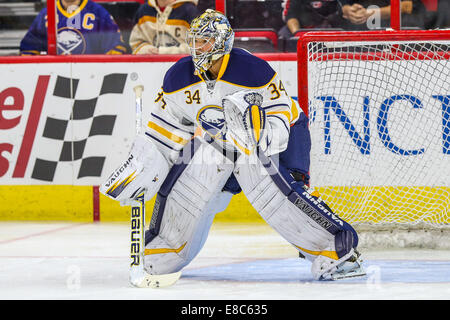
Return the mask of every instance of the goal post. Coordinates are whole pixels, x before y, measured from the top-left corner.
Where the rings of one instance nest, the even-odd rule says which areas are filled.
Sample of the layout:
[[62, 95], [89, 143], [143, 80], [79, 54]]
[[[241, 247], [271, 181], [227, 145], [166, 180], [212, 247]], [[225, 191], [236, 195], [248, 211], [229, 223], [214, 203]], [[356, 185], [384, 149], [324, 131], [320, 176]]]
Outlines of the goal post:
[[298, 100], [301, 107], [308, 116], [312, 142], [310, 175], [312, 187], [318, 190], [325, 201], [342, 217], [360, 229], [416, 229], [443, 230], [450, 226], [450, 30], [393, 30], [389, 31], [346, 32], [311, 32], [301, 35], [298, 44]]

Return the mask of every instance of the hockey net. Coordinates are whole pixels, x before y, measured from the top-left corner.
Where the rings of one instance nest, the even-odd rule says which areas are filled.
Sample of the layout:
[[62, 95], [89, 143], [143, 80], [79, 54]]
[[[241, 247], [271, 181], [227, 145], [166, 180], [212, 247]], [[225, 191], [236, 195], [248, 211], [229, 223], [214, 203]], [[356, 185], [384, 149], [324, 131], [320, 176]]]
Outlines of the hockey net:
[[[400, 241], [405, 246], [446, 247], [443, 237], [448, 237], [450, 222], [450, 31], [396, 31], [321, 33], [306, 33], [299, 39], [298, 54], [299, 103], [309, 118], [312, 145], [310, 174], [312, 187], [318, 190], [328, 205], [342, 217], [354, 225], [358, 231], [377, 231], [373, 241], [383, 246], [391, 244], [397, 247]], [[384, 241], [381, 230], [388, 236]]]

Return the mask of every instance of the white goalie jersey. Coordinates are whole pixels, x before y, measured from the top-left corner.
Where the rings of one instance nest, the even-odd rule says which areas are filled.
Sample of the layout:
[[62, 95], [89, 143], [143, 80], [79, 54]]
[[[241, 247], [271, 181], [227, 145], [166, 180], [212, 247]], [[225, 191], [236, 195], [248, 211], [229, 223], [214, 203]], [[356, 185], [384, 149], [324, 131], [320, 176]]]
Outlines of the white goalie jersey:
[[297, 105], [287, 93], [277, 74], [266, 61], [256, 57], [244, 50], [236, 48], [226, 55], [217, 79], [213, 83], [194, 74], [194, 67], [191, 57], [186, 57], [181, 59], [169, 69], [165, 76], [161, 91], [158, 93], [153, 106], [145, 135], [152, 140], [161, 152], [171, 164], [176, 160], [182, 147], [197, 133], [208, 134], [213, 137], [216, 141], [223, 142], [226, 148], [237, 148], [234, 144], [226, 140], [223, 128], [225, 124], [222, 101], [225, 96], [243, 90], [250, 90], [259, 92], [263, 97], [262, 107], [265, 111], [270, 132], [268, 137], [266, 154], [270, 155], [278, 153], [287, 148], [290, 127], [298, 118], [300, 111]]

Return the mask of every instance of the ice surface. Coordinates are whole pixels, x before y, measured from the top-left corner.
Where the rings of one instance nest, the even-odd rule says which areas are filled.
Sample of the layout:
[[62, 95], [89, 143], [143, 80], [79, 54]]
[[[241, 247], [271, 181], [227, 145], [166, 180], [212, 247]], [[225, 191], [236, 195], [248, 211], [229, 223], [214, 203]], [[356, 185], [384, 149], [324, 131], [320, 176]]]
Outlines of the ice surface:
[[0, 222], [0, 299], [96, 299], [197, 300], [241, 300], [345, 299], [450, 299], [450, 250], [403, 249], [393, 250], [363, 250], [364, 266], [369, 274], [365, 277], [338, 281], [317, 282], [313, 280], [310, 271], [310, 263], [297, 257], [297, 252], [268, 226], [261, 224], [214, 224], [204, 248], [193, 262], [186, 267], [181, 278], [174, 286], [160, 289], [139, 289], [131, 287], [128, 282], [129, 227], [127, 223], [56, 223]]

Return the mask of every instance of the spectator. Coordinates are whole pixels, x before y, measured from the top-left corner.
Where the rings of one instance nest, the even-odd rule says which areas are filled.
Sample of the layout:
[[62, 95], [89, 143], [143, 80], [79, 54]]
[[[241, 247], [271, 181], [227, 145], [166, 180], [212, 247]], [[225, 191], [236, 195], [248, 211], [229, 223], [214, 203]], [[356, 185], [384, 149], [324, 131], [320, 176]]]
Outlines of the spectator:
[[[123, 42], [119, 28], [109, 13], [100, 5], [90, 0], [57, 0], [57, 48], [58, 54], [68, 55], [75, 54], [123, 54], [127, 52], [126, 44]], [[20, 51], [22, 55], [36, 55], [47, 52], [47, 9], [43, 8], [33, 22], [20, 44]]]
[[[279, 35], [284, 38], [289, 38], [295, 35], [295, 33], [301, 29], [318, 28], [316, 29], [331, 28], [340, 28], [346, 30], [364, 30], [384, 28], [390, 27], [390, 0], [317, 0], [289, 0], [286, 4], [286, 15], [285, 13], [286, 26], [280, 30]], [[423, 28], [424, 11], [424, 7], [421, 0], [407, 0], [401, 1], [402, 19], [402, 27], [416, 27]], [[378, 21], [375, 21], [376, 17], [380, 17]]]
[[186, 42], [186, 34], [192, 19], [200, 15], [197, 5], [197, 0], [151, 0], [140, 6], [135, 17], [135, 23], [130, 36], [130, 44], [133, 54], [178, 54], [189, 53], [189, 48]]
[[425, 29], [441, 29], [450, 28], [450, 0], [422, 0], [426, 9], [425, 15]]
[[342, 16], [340, 4], [338, 0], [289, 0], [285, 3], [284, 20], [286, 21], [286, 25], [280, 29], [279, 34], [282, 37], [287, 39], [295, 35], [295, 33], [301, 29], [308, 29], [315, 28], [319, 29], [328, 28], [342, 28], [347, 22]]
[[[350, 24], [348, 24], [346, 29], [367, 30], [367, 29], [386, 28], [390, 27], [390, 15], [391, 13], [390, 0], [343, 0], [342, 12], [343, 16]], [[401, 19], [403, 28], [408, 27], [424, 28], [425, 8], [421, 0], [405, 0], [401, 2]], [[368, 20], [371, 16], [380, 18], [378, 22], [372, 19], [369, 23]]]

